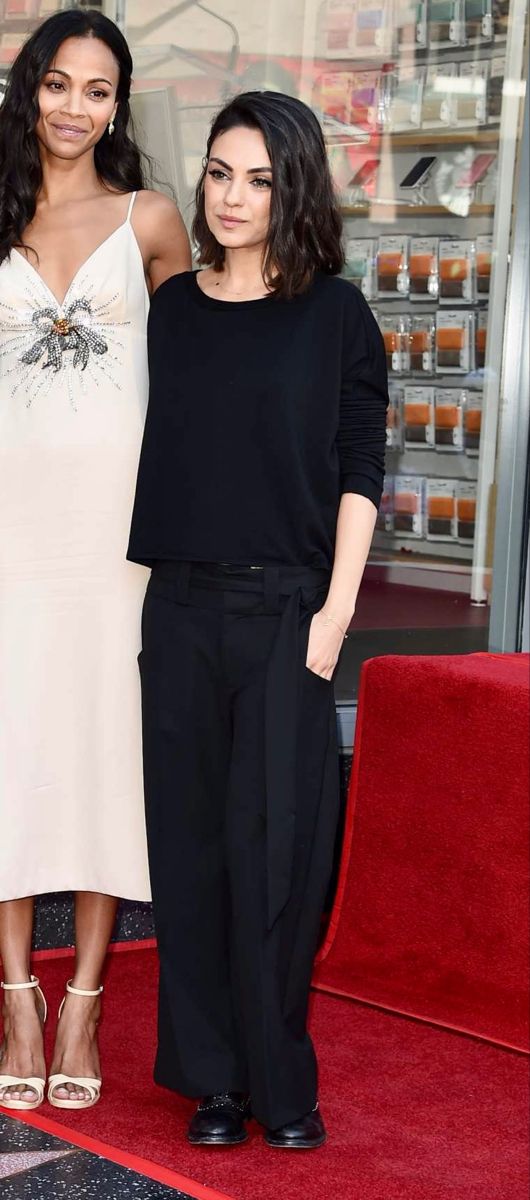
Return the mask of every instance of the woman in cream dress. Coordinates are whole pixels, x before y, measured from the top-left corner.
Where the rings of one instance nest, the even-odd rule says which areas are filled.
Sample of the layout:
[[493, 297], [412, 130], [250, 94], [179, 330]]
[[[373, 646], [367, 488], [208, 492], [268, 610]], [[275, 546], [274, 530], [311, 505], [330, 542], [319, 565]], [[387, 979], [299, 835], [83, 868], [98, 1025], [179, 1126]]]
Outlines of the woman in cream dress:
[[67, 11], [52, 16], [29, 38], [14, 65], [0, 117], [0, 950], [3, 968], [4, 1044], [0, 1064], [0, 1105], [35, 1108], [43, 1099], [45, 1074], [42, 1033], [45, 1005], [29, 964], [35, 894], [70, 889], [76, 893], [76, 960], [57, 1031], [48, 1096], [52, 1103], [81, 1108], [98, 1100], [101, 1084], [96, 1035], [101, 973], [119, 896], [147, 901], [149, 890], [143, 807], [137, 654], [140, 646], [140, 613], [148, 572], [124, 560], [147, 395], [146, 328], [150, 293], [170, 276], [189, 267], [189, 243], [178, 211], [169, 199], [144, 189], [140, 153], [127, 133], [132, 60], [118, 28], [97, 12]]

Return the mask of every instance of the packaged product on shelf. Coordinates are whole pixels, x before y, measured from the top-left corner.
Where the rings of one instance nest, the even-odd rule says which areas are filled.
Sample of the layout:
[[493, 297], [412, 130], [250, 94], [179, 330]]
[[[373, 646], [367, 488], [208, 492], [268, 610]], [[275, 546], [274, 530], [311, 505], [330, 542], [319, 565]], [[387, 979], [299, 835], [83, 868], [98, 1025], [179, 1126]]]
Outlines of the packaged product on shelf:
[[486, 99], [489, 74], [489, 64], [487, 60], [475, 60], [468, 62], [461, 62], [459, 70], [459, 81], [456, 106], [456, 125], [461, 126], [471, 126], [484, 124], [486, 120]]
[[395, 0], [393, 19], [397, 47], [401, 50], [418, 47], [423, 49], [427, 44], [427, 0]]
[[510, 4], [510, 0], [495, 0], [493, 9], [494, 37], [496, 41], [505, 41], [507, 36], [509, 20]]
[[479, 235], [476, 240], [476, 286], [477, 298], [481, 299], [489, 296], [493, 246], [493, 239], [491, 235]]
[[[4, 0], [4, 2], [0, 7], [0, 13], [3, 8], [3, 17], [7, 20], [11, 19], [15, 20], [19, 20], [24, 17], [33, 19], [39, 16], [46, 15], [41, 13], [41, 0]], [[54, 8], [58, 7], [55, 4]]]
[[474, 542], [476, 517], [477, 495], [477, 481], [461, 480], [457, 482], [457, 495], [456, 499], [457, 511], [457, 534], [458, 542], [462, 544], [470, 544]]
[[427, 33], [428, 45], [438, 48], [456, 46], [462, 44], [464, 36], [463, 13], [463, 0], [430, 0], [428, 10], [428, 29]]
[[492, 0], [464, 0], [464, 18], [465, 38], [466, 44], [475, 44], [492, 41], [493, 36], [493, 23]]
[[394, 533], [403, 537], [422, 538], [424, 534], [425, 477], [405, 476], [395, 475], [394, 480]]
[[374, 299], [376, 292], [375, 269], [375, 249], [376, 243], [374, 239], [363, 239], [347, 238], [345, 244], [345, 255], [346, 261], [343, 276], [349, 279], [360, 289], [367, 300]]
[[455, 89], [458, 72], [458, 67], [456, 63], [438, 62], [427, 67], [423, 91], [422, 110], [422, 127], [426, 129], [437, 128], [447, 126], [451, 127], [455, 122], [456, 104]]
[[482, 411], [482, 394], [478, 392], [467, 391], [465, 396], [464, 405], [464, 445], [466, 453], [469, 457], [477, 457], [479, 453]]
[[497, 123], [500, 121], [502, 105], [503, 87], [506, 68], [506, 58], [503, 56], [491, 59], [488, 82], [486, 100], [486, 118], [488, 123]]
[[319, 94], [320, 106], [323, 114], [343, 123], [348, 123], [350, 115], [350, 101], [352, 82], [352, 74], [348, 72], [340, 72], [326, 72], [320, 77], [319, 86]]
[[454, 310], [452, 311], [437, 311], [436, 316], [436, 372], [443, 374], [466, 374], [474, 369], [474, 313], [466, 310]]
[[389, 372], [395, 374], [407, 373], [410, 369], [410, 344], [411, 318], [406, 314], [401, 313], [389, 315], [385, 314], [379, 316], [378, 321], [383, 337], [386, 354], [387, 367]]
[[393, 296], [400, 297], [408, 296], [409, 290], [408, 258], [409, 248], [409, 238], [405, 236], [396, 235], [379, 237], [377, 257], [377, 284], [379, 297], [389, 298]]
[[461, 389], [435, 389], [435, 445], [437, 451], [448, 452], [462, 452], [464, 447], [463, 430], [463, 410], [465, 395], [465, 391]]
[[428, 540], [437, 541], [457, 541], [456, 485], [456, 481], [451, 479], [438, 479], [428, 478], [426, 482], [426, 504], [427, 524], [426, 535]]
[[439, 294], [440, 304], [445, 305], [453, 304], [457, 301], [474, 302], [474, 267], [475, 245], [471, 240], [457, 240], [441, 239], [439, 245]]
[[434, 369], [435, 327], [434, 314], [425, 315], [412, 317], [410, 336], [410, 370], [415, 374], [432, 374]]
[[349, 51], [351, 47], [351, 35], [353, 27], [353, 13], [351, 4], [344, 0], [327, 0], [325, 7], [324, 24], [324, 32], [326, 51], [331, 52]]
[[390, 53], [392, 44], [392, 33], [391, 4], [385, 0], [358, 0], [353, 8], [354, 14], [354, 27], [353, 36], [355, 48], [365, 53], [370, 52], [379, 54]]
[[421, 127], [422, 97], [425, 74], [423, 69], [408, 65], [397, 65], [394, 69], [387, 74], [386, 81], [388, 99], [386, 106], [387, 127], [394, 132], [410, 130]]
[[475, 365], [476, 369], [482, 369], [485, 365], [487, 336], [488, 318], [488, 309], [481, 309], [477, 315], [475, 339]]
[[420, 301], [437, 299], [439, 290], [439, 275], [438, 260], [439, 238], [412, 238], [410, 244], [409, 269], [409, 277], [410, 297], [411, 301]]
[[349, 73], [350, 85], [349, 122], [353, 125], [357, 125], [369, 132], [373, 132], [377, 129], [380, 91], [381, 84], [379, 71], [374, 70], [358, 71]]
[[402, 450], [403, 446], [403, 411], [404, 391], [391, 382], [389, 388], [389, 405], [387, 410], [386, 429], [386, 447], [390, 450]]
[[376, 528], [387, 533], [392, 533], [394, 526], [394, 476], [385, 475], [381, 500], [376, 520]]
[[428, 447], [434, 447], [435, 442], [434, 427], [435, 416], [434, 393], [434, 387], [425, 387], [407, 386], [404, 391], [403, 415], [404, 435], [404, 447], [410, 449], [424, 449]]

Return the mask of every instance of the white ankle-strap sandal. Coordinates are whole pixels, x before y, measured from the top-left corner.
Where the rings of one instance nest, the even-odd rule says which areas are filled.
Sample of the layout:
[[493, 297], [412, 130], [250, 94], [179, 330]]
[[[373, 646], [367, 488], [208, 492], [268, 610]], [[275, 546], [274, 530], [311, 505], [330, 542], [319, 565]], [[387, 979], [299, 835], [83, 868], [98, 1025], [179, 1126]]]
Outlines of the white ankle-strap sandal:
[[[101, 1078], [85, 1077], [72, 1077], [60, 1073], [49, 1075], [47, 1099], [52, 1106], [63, 1109], [88, 1109], [97, 1103], [100, 1098], [102, 1082]], [[88, 1098], [81, 1100], [73, 1100], [55, 1097], [54, 1092], [59, 1088], [63, 1088], [68, 1084], [72, 1084], [77, 1088], [85, 1090], [88, 1094]], [[69, 980], [66, 985], [66, 990], [68, 994], [84, 997], [98, 997], [103, 991], [103, 985], [94, 990], [75, 988]], [[58, 1014], [58, 1020], [60, 1020], [66, 999], [66, 995], [61, 1002]]]
[[[0, 1107], [21, 1111], [29, 1111], [37, 1109], [44, 1101], [45, 1080], [39, 1077], [22, 1077], [0, 1074], [0, 1092], [11, 1087], [15, 1087], [20, 1091], [32, 1090], [35, 1094], [34, 1100], [15, 1099], [10, 1096], [0, 1097]], [[45, 1023], [47, 1016], [47, 1004], [43, 993], [40, 988], [38, 978], [30, 975], [30, 981], [16, 984], [0, 983], [0, 987], [5, 991], [34, 990], [43, 1005], [43, 1014], [42, 1023]], [[5, 1040], [0, 1050], [0, 1062], [5, 1054]]]

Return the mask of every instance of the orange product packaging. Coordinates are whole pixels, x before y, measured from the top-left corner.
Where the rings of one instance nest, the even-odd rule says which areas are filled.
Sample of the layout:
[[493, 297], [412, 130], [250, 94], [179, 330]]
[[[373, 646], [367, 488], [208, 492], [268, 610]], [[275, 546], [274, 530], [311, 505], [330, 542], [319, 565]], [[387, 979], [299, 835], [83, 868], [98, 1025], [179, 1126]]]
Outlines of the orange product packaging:
[[456, 490], [456, 481], [449, 479], [438, 479], [428, 478], [426, 485], [427, 535], [427, 540], [444, 541], [457, 540]]
[[464, 449], [463, 432], [463, 409], [465, 393], [462, 389], [435, 389], [435, 445], [437, 450], [443, 452], [460, 452]]
[[475, 250], [474, 243], [469, 240], [457, 240], [441, 239], [439, 246], [439, 295], [441, 304], [451, 304], [459, 300], [471, 302], [474, 298], [474, 258]]
[[409, 239], [405, 236], [384, 236], [379, 238], [377, 258], [377, 278], [378, 296], [384, 298], [393, 296], [408, 296], [409, 290], [409, 273], [408, 269], [409, 247]]
[[464, 446], [466, 454], [471, 457], [475, 457], [479, 454], [482, 415], [482, 394], [479, 392], [472, 392], [470, 391], [465, 393], [464, 408]]
[[387, 533], [392, 533], [394, 525], [394, 510], [393, 506], [394, 488], [394, 476], [385, 475], [382, 496], [376, 520], [376, 528]]
[[411, 449], [434, 447], [434, 387], [405, 387], [403, 409], [404, 441], [405, 447]]
[[493, 250], [493, 239], [491, 235], [482, 235], [476, 238], [476, 280], [477, 296], [480, 299], [489, 295]]
[[439, 287], [438, 254], [439, 244], [439, 238], [412, 238], [410, 245], [409, 270], [410, 286], [410, 301], [432, 300], [437, 298]]
[[488, 310], [483, 310], [478, 313], [477, 319], [475, 341], [475, 363], [477, 370], [485, 367], [487, 335], [488, 315]]
[[396, 475], [394, 479], [394, 533], [403, 537], [422, 538], [424, 534], [424, 512], [425, 478], [420, 476], [404, 476]]
[[387, 411], [386, 428], [386, 445], [388, 450], [401, 450], [403, 447], [403, 411], [404, 391], [391, 383], [389, 389], [389, 403]]
[[389, 315], [380, 315], [379, 324], [382, 335], [386, 353], [386, 359], [388, 371], [393, 374], [400, 374], [410, 370], [410, 340], [411, 320], [408, 314], [401, 314]]
[[458, 541], [463, 544], [469, 544], [474, 541], [475, 531], [477, 500], [477, 482], [472, 480], [462, 480], [457, 482], [457, 529]]
[[436, 314], [436, 371], [441, 374], [454, 374], [467, 373], [474, 369], [474, 334], [475, 322], [474, 313], [467, 310], [459, 310], [447, 311], [439, 310]]
[[434, 349], [435, 327], [434, 316], [431, 314], [419, 316], [412, 316], [410, 339], [410, 368], [413, 373], [426, 374], [432, 374], [434, 367]]

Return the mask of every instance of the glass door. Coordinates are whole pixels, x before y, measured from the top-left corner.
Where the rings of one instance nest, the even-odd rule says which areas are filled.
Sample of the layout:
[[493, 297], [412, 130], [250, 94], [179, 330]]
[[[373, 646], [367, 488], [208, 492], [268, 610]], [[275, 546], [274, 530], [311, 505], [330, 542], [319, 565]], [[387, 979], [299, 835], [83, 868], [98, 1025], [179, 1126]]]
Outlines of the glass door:
[[[361, 661], [380, 653], [456, 653], [488, 648], [492, 604], [500, 603], [505, 543], [514, 554], [512, 518], [522, 498], [506, 482], [514, 452], [525, 455], [520, 421], [514, 419], [515, 392], [508, 368], [521, 359], [520, 301], [512, 297], [506, 322], [510, 259], [518, 207], [525, 73], [528, 56], [528, 0], [288, 0], [179, 0], [102, 0], [101, 6], [127, 33], [135, 63], [134, 114], [143, 144], [154, 159], [156, 184], [176, 193], [186, 221], [191, 220], [193, 194], [211, 117], [232, 93], [252, 88], [276, 88], [299, 96], [314, 107], [322, 123], [344, 219], [346, 278], [363, 291], [379, 322], [386, 347], [391, 397], [387, 434], [387, 478], [370, 559], [337, 680], [338, 702], [353, 703]], [[56, 0], [0, 0], [0, 85], [21, 42], [37, 21], [64, 5]]]

